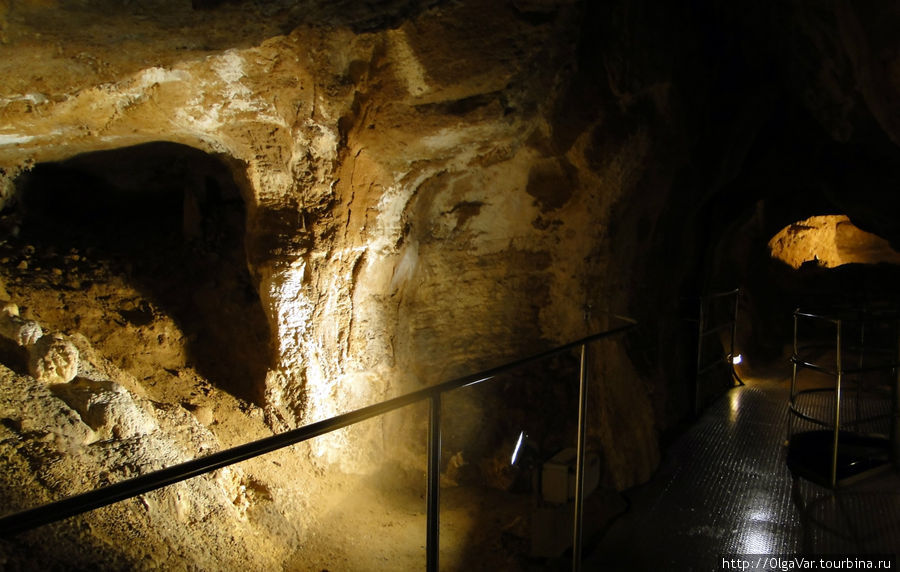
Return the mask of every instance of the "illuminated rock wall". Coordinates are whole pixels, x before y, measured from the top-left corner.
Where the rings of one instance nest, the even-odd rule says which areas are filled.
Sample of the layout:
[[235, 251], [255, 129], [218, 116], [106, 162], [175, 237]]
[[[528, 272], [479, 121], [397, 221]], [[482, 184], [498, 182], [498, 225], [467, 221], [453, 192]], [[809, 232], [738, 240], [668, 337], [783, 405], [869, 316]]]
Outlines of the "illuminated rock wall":
[[[24, 77], [5, 86], [0, 154], [8, 180], [29, 165], [91, 151], [162, 140], [188, 144], [226, 158], [248, 204], [248, 255], [277, 348], [265, 389], [267, 418], [276, 430], [301, 424], [558, 344], [605, 327], [605, 311], [623, 311], [624, 298], [610, 298], [607, 236], [611, 207], [634, 186], [634, 174], [649, 152], [648, 135], [639, 129], [611, 148], [596, 149], [596, 126], [605, 119], [592, 112], [583, 124], [557, 124], [582, 87], [574, 84], [581, 8], [568, 2], [516, 6], [476, 3], [421, 12], [395, 28], [368, 32], [302, 26], [251, 45], [179, 56], [180, 45], [165, 35], [143, 47], [126, 44], [154, 64], [142, 68], [117, 62], [116, 41], [126, 42], [126, 31], [82, 58], [85, 74], [60, 73], [59, 67], [87, 47], [61, 33], [55, 43], [63, 53], [44, 61], [45, 84], [28, 85]], [[23, 7], [5, 50], [21, 61], [43, 52], [49, 42], [27, 26], [54, 11], [37, 5]], [[643, 476], [654, 464], [653, 414], [638, 381], [631, 380], [633, 412], [650, 431], [641, 430]], [[195, 30], [223, 43], [217, 21], [202, 27], [191, 13], [182, 15]], [[363, 459], [334, 453], [349, 471]], [[125, 24], [133, 33], [149, 33], [140, 22]], [[319, 452], [327, 458], [335, 443], [324, 440]]]
[[[609, 326], [609, 313], [632, 314], [643, 322], [635, 337], [598, 353], [593, 423], [604, 465], [604, 484], [621, 489], [647, 480], [659, 460], [659, 433], [675, 426], [687, 414], [693, 345], [689, 299], [710, 288], [707, 269], [723, 233], [715, 214], [734, 206], [723, 226], [746, 214], [755, 200], [768, 200], [757, 177], [776, 179], [789, 169], [786, 146], [809, 139], [780, 137], [790, 111], [808, 108], [816, 143], [850, 143], [872, 131], [896, 142], [896, 74], [880, 73], [882, 65], [896, 65], [896, 40], [880, 22], [896, 21], [896, 13], [840, 3], [833, 13], [801, 11], [794, 17], [803, 34], [761, 9], [744, 18], [739, 9], [681, 8], [647, 2], [594, 3], [565, 0], [393, 1], [378, 8], [355, 2], [193, 2], [118, 3], [0, 2], [0, 201], [16, 203], [16, 179], [37, 164], [159, 140], [187, 145], [214, 155], [228, 168], [246, 204], [246, 261], [270, 328], [273, 357], [260, 389], [262, 414], [270, 430], [284, 430], [566, 342]], [[415, 418], [393, 435], [383, 427], [358, 429], [317, 440], [309, 450], [315, 465], [357, 474], [373, 471], [387, 454], [418, 467], [422, 440], [402, 440], [386, 454], [384, 444], [404, 431], [418, 437], [423, 425]], [[887, 225], [877, 211], [846, 208], [869, 228]], [[497, 410], [473, 399], [462, 408], [480, 422]], [[770, 52], [770, 34], [789, 44], [788, 54]], [[448, 455], [465, 447], [450, 434]], [[821, 70], [834, 69], [843, 80], [833, 82]], [[774, 68], [790, 80], [780, 81], [766, 75]], [[861, 93], [847, 88], [859, 74]], [[821, 148], [797, 143], [797, 152]]]

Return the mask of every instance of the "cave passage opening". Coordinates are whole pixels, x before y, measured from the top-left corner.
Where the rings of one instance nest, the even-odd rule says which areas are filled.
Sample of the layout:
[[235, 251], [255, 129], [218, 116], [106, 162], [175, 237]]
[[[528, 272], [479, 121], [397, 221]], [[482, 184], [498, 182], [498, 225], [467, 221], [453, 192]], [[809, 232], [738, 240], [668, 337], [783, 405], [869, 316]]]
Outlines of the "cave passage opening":
[[719, 286], [742, 287], [737, 347], [746, 360], [742, 368], [759, 365], [764, 369], [784, 366], [788, 361], [793, 333], [792, 316], [795, 310], [818, 313], [852, 309], [856, 311], [895, 309], [900, 308], [900, 255], [888, 237], [857, 221], [856, 217], [845, 213], [838, 205], [830, 204], [822, 193], [784, 199], [772, 197], [760, 198], [733, 218], [716, 243], [710, 271], [711, 281]]
[[271, 360], [270, 332], [249, 268], [244, 244], [246, 208], [241, 192], [223, 160], [188, 146], [166, 142], [152, 143], [78, 155], [59, 162], [38, 164], [15, 180], [16, 198], [2, 213], [4, 235], [0, 254], [6, 287], [13, 299], [43, 325], [71, 334], [79, 333], [146, 386], [173, 387], [188, 369], [222, 390], [251, 403], [262, 404], [265, 375]]
[[900, 264], [900, 254], [893, 249], [887, 240], [877, 235], [860, 229], [845, 215], [817, 215], [791, 224], [785, 227], [769, 240], [768, 246], [772, 257], [781, 260], [797, 270], [805, 265], [826, 268], [833, 268], [847, 264], [877, 264], [881, 263]]

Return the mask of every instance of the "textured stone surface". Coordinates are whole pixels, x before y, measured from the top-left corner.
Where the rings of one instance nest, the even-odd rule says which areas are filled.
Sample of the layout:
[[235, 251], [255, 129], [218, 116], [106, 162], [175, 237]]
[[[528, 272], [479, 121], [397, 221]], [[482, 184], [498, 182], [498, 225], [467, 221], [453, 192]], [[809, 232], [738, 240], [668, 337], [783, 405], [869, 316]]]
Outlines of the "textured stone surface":
[[0, 312], [0, 334], [9, 339], [20, 346], [30, 346], [36, 343], [40, 339], [43, 334], [42, 327], [32, 320], [25, 320], [20, 317], [18, 308], [15, 304], [6, 303]]
[[79, 357], [77, 348], [60, 334], [52, 334], [40, 338], [28, 347], [29, 357], [29, 373], [39, 381], [47, 383], [66, 383], [73, 380], [78, 370]]
[[885, 239], [858, 229], [844, 214], [835, 216], [816, 216], [796, 223], [784, 228], [770, 240], [769, 245], [772, 257], [779, 259], [795, 268], [799, 268], [804, 264], [813, 264], [826, 268], [855, 263], [870, 264], [889, 263], [896, 264], [900, 263], [900, 254], [893, 250]]
[[[818, 9], [797, 0], [788, 8], [633, 2], [395, 0], [381, 3], [228, 1], [124, 3], [2, 2], [0, 7], [0, 202], [27, 222], [28, 200], [16, 192], [49, 173], [41, 165], [82, 155], [163, 141], [203, 150], [205, 159], [164, 146], [91, 156], [62, 164], [96, 176], [81, 186], [166, 194], [174, 184], [183, 196], [173, 233], [182, 237], [194, 277], [163, 304], [159, 284], [135, 268], [166, 256], [149, 252], [153, 242], [172, 247], [157, 234], [121, 269], [84, 250], [65, 254], [63, 267], [47, 268], [62, 243], [35, 253], [15, 219], [3, 228], [17, 251], [3, 265], [14, 302], [25, 298], [46, 327], [91, 340], [78, 350], [105, 354], [66, 396], [85, 429], [132, 444], [148, 435], [179, 435], [176, 420], [149, 414], [142, 393], [192, 415], [191, 428], [211, 427], [224, 442], [239, 442], [241, 418], [262, 434], [260, 415], [272, 431], [293, 427], [538, 351], [609, 326], [608, 312], [633, 313], [643, 324], [627, 342], [597, 349], [592, 436], [604, 459], [604, 484], [621, 489], [645, 480], [659, 461], [659, 432], [673, 428], [686, 416], [693, 348], [690, 299], [741, 274], [722, 261], [736, 228], [746, 228], [758, 201], [770, 203], [758, 227], [803, 220], [822, 204], [843, 209], [860, 228], [894, 239], [898, 84], [897, 9], [887, 0], [860, 6], [849, 1]], [[486, 482], [503, 482], [498, 453], [530, 418], [530, 406], [547, 404], [548, 449], [570, 428], [572, 393], [549, 380], [572, 377], [571, 359], [521, 374], [535, 385], [508, 399], [505, 386], [457, 397], [446, 418], [447, 459], [461, 459]], [[368, 475], [395, 461], [407, 470], [421, 470], [422, 414], [376, 422], [316, 439], [303, 456], [314, 469]], [[242, 219], [242, 248], [211, 249], [207, 190], [233, 182], [245, 209], [225, 211]], [[60, 209], [99, 202], [105, 193], [78, 195], [74, 185], [54, 187]], [[227, 487], [198, 495], [226, 494], [239, 517], [250, 489], [228, 478]], [[248, 362], [236, 380], [211, 389], [207, 379]], [[239, 275], [216, 271], [216, 257], [249, 270]], [[188, 332], [190, 313], [221, 318]], [[238, 548], [233, 567], [259, 563]], [[216, 353], [238, 358], [203, 370]], [[258, 558], [278, 560], [280, 551], [256, 550]], [[205, 510], [198, 504], [176, 509], [195, 516]], [[260, 407], [218, 396], [223, 389]], [[292, 492], [289, 512], [308, 501]], [[179, 508], [177, 491], [159, 501]], [[171, 168], [138, 166], [152, 157]], [[116, 378], [104, 358], [128, 375]], [[223, 403], [234, 404], [228, 425]]]
[[[118, 383], [82, 378], [70, 384], [48, 386], [0, 366], [0, 411], [4, 464], [0, 476], [4, 505], [10, 508], [26, 508], [181, 462], [218, 449], [218, 440], [183, 409], [152, 402], [131, 393]], [[267, 489], [257, 482], [254, 494], [244, 492], [250, 480], [239, 467], [226, 472], [169, 487], [166, 493], [154, 493], [97, 512], [90, 525], [91, 534], [85, 536], [77, 520], [16, 537], [14, 544], [4, 539], [4, 562], [12, 568], [91, 566], [105, 568], [150, 568], [178, 563], [206, 568], [266, 568], [287, 557], [273, 548], [253, 554], [246, 545], [233, 544], [228, 550], [220, 549], [237, 528], [250, 538], [263, 535], [247, 519], [248, 508], [272, 501], [259, 496]], [[104, 363], [85, 363], [81, 373], [97, 376], [98, 371], [113, 372], [121, 382], [126, 375]], [[119, 546], [137, 533], [143, 540], [125, 547]], [[49, 542], [55, 543], [55, 551], [39, 550]], [[198, 534], [184, 535], [184, 526], [188, 526]], [[257, 538], [252, 545], [265, 546], [265, 539]]]

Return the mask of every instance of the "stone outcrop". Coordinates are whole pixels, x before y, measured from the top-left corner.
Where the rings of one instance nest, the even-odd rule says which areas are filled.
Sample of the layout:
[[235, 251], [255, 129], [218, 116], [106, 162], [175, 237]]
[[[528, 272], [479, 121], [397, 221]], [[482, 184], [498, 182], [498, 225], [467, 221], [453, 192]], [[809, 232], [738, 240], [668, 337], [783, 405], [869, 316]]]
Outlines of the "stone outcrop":
[[[113, 381], [82, 378], [67, 385], [47, 385], [0, 366], [0, 446], [5, 460], [0, 478], [4, 506], [27, 508], [194, 458], [219, 448], [215, 437], [182, 408], [170, 408], [148, 402]], [[246, 545], [234, 545], [227, 554], [212, 547], [224, 545], [231, 530], [241, 527], [250, 538], [263, 535], [245, 520], [249, 504], [240, 488], [249, 481], [238, 467], [224, 473], [175, 485], [165, 495], [153, 494], [100, 511], [90, 522], [91, 534], [84, 534], [77, 519], [2, 541], [4, 568], [98, 567], [102, 569], [169, 566], [186, 558], [193, 566], [234, 569], [274, 566], [287, 555], [272, 549], [253, 554]], [[124, 549], [120, 544], [138, 531], [142, 540]], [[183, 534], [187, 525], [197, 534]], [[262, 546], [266, 542], [258, 538], [253, 545]]]
[[26, 348], [28, 355], [28, 369], [30, 374], [39, 381], [47, 383], [66, 383], [74, 379], [77, 373], [79, 362], [78, 349], [61, 334], [56, 333], [45, 336], [41, 327], [36, 321], [20, 318], [18, 307], [12, 303], [6, 303], [0, 312], [0, 334], [19, 346]]
[[47, 335], [37, 340], [29, 349], [29, 373], [37, 380], [48, 383], [66, 383], [73, 380], [77, 372], [79, 359], [78, 352], [74, 345], [59, 334]]
[[22, 319], [19, 315], [19, 310], [16, 304], [6, 303], [0, 312], [0, 335], [9, 339], [18, 345], [23, 347], [32, 346], [43, 336], [43, 331], [39, 324], [35, 321]]
[[[595, 165], [592, 133], [601, 119], [595, 115], [574, 129], [556, 124], [554, 115], [572, 88], [580, 7], [569, 2], [507, 6], [487, 1], [425, 11], [394, 28], [358, 33], [301, 26], [253, 46], [224, 49], [206, 55], [177, 58], [167, 42], [141, 50], [159, 63], [87, 85], [82, 76], [47, 74], [56, 94], [6, 93], [3, 157], [10, 173], [36, 162], [63, 158], [76, 153], [163, 139], [188, 144], [227, 158], [248, 204], [249, 260], [270, 326], [276, 359], [266, 381], [266, 408], [273, 428], [290, 427], [510, 359], [583, 335], [604, 324], [602, 312], [612, 307], [602, 287], [609, 258], [603, 243], [610, 209], [632, 184], [628, 178], [649, 148], [640, 133]], [[103, 61], [118, 57], [105, 47], [93, 57], [100, 77], [110, 73]], [[652, 426], [652, 411], [644, 410], [640, 417]]]

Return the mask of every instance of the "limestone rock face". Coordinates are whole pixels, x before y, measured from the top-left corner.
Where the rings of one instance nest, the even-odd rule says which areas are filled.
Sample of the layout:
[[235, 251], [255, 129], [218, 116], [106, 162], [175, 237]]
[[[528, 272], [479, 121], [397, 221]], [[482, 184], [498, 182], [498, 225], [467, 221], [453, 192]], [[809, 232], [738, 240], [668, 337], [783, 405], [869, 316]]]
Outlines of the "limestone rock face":
[[[218, 440], [183, 408], [152, 402], [127, 390], [122, 384], [134, 385], [127, 375], [95, 357], [80, 366], [82, 377], [69, 384], [48, 385], [0, 365], [0, 449], [5, 460], [0, 471], [0, 495], [8, 508], [27, 508], [182, 462], [218, 449]], [[84, 535], [77, 520], [0, 541], [5, 566], [19, 568], [83, 567], [149, 569], [180, 564], [212, 569], [266, 569], [276, 566], [287, 557], [263, 538], [275, 529], [258, 530], [246, 519], [271, 502], [264, 485], [246, 476], [241, 468], [235, 466], [226, 472], [172, 486], [165, 494], [151, 493], [139, 499], [95, 512], [91, 534]], [[141, 541], [124, 550], [110, 547], [139, 529]], [[214, 549], [225, 544], [238, 528], [248, 541], [224, 551]], [[100, 377], [103, 370], [121, 383]], [[256, 554], [248, 546], [268, 548]], [[94, 356], [87, 347], [83, 355]], [[55, 549], [45, 550], [49, 541]]]
[[77, 348], [60, 333], [43, 336], [43, 330], [37, 322], [20, 318], [17, 304], [6, 303], [0, 312], [0, 335], [25, 348], [28, 354], [28, 371], [36, 379], [45, 383], [67, 383], [76, 377], [79, 365], [79, 356]]
[[805, 264], [811, 264], [818, 267], [831, 268], [846, 264], [859, 264], [900, 263], [900, 255], [890, 247], [885, 239], [859, 229], [844, 215], [810, 217], [784, 228], [769, 241], [769, 247], [772, 257], [781, 260], [794, 268], [799, 268]]
[[10, 303], [6, 303], [0, 312], [0, 335], [1, 335], [11, 340], [18, 345], [25, 347], [34, 345], [41, 337], [43, 334], [42, 328], [35, 321], [22, 319], [19, 315], [19, 311], [17, 305]]
[[60, 334], [54, 334], [39, 338], [35, 343], [28, 345], [29, 357], [29, 371], [37, 380], [47, 383], [67, 383], [74, 379], [78, 370], [79, 357], [77, 348]]
[[125, 388], [112, 382], [92, 382], [88, 380], [79, 381], [56, 390], [55, 394], [62, 399], [77, 412], [84, 422], [96, 432], [117, 439], [125, 439], [144, 436], [157, 429], [158, 425], [153, 416], [140, 407]]
[[[2, 371], [3, 380], [2, 389], [2, 415], [12, 427], [6, 427], [4, 431], [28, 435], [36, 431], [54, 449], [61, 452], [70, 451], [94, 440], [94, 432], [82, 422], [78, 414], [53, 397], [48, 386], [23, 376], [17, 376], [5, 367]], [[31, 395], [30, 399], [22, 399], [23, 395]]]

